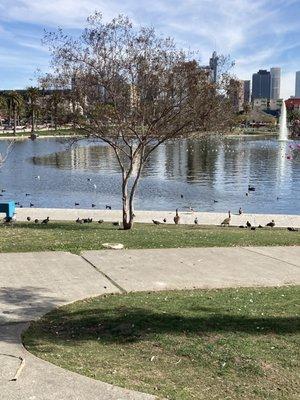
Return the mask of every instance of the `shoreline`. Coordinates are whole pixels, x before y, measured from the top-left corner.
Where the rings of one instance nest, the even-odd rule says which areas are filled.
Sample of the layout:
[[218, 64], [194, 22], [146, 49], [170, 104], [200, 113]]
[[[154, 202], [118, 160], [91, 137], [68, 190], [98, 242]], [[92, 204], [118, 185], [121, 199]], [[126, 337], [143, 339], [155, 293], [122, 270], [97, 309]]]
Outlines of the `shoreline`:
[[[25, 221], [28, 216], [32, 219], [45, 219], [48, 215], [50, 220], [61, 221], [74, 221], [78, 218], [92, 218], [96, 221], [102, 219], [106, 222], [111, 222], [122, 221], [122, 210], [77, 209], [35, 208], [16, 208], [16, 221]], [[243, 213], [242, 215], [232, 214], [231, 222], [231, 226], [236, 226], [245, 225], [248, 220], [254, 226], [260, 225], [264, 226], [272, 220], [274, 220], [277, 227], [285, 228], [287, 227], [300, 228], [300, 215], [278, 214], [261, 214]], [[209, 225], [220, 226], [221, 222], [228, 216], [227, 212], [222, 213], [179, 211], [180, 219], [180, 224], [194, 225], [194, 220], [197, 216], [199, 225]], [[167, 224], [174, 224], [173, 219], [175, 215], [175, 211], [146, 211], [135, 211], [135, 222], [140, 223], [152, 223], [152, 220], [159, 220], [163, 225], [163, 219], [167, 218]]]

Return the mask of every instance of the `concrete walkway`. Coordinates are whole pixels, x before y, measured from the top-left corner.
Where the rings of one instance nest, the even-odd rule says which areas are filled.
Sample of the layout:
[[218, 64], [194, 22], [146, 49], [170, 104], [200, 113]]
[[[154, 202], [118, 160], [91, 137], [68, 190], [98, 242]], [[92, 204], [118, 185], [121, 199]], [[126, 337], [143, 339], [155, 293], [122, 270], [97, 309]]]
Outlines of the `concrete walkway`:
[[[31, 208], [17, 208], [16, 215], [17, 220], [24, 222], [29, 215], [33, 219], [44, 219], [49, 216], [51, 220], [70, 220], [74, 221], [78, 218], [92, 218], [96, 220], [102, 219], [109, 222], [122, 220], [122, 215], [121, 210], [77, 209]], [[234, 210], [232, 210], [232, 215], [231, 226], [245, 225], [247, 221], [257, 227], [260, 223], [263, 227], [269, 222], [274, 219], [277, 227], [289, 227], [300, 228], [300, 215], [268, 214], [246, 214], [238, 215], [234, 214]], [[194, 224], [195, 217], [197, 217], [200, 225], [220, 225], [223, 220], [229, 215], [226, 213], [198, 212], [192, 212], [185, 210], [179, 210], [181, 224]], [[168, 223], [174, 224], [173, 220], [175, 213], [175, 211], [135, 211], [136, 216], [135, 221], [142, 223], [152, 223], [153, 219], [161, 221], [166, 217]]]
[[[268, 286], [294, 284], [300, 284], [300, 247], [269, 248], [263, 247], [253, 248], [218, 248], [150, 250], [98, 251], [83, 252], [82, 257], [63, 252], [0, 254], [0, 400], [155, 400], [153, 396], [120, 388], [67, 371], [39, 359], [28, 353], [21, 344], [20, 335], [30, 322], [57, 306], [87, 297], [108, 293], [120, 293], [129, 291], [194, 288], [204, 288], [250, 286]], [[11, 381], [20, 364], [19, 356], [25, 359], [25, 365], [17, 381]]]

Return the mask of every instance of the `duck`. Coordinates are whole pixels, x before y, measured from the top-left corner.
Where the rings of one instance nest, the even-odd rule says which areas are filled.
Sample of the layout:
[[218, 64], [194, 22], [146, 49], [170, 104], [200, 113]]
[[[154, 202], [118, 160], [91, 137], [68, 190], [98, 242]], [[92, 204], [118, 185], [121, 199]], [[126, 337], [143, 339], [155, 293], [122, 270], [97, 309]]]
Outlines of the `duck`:
[[195, 225], [198, 225], [198, 219], [199, 218], [195, 217], [194, 222]]
[[3, 193], [6, 192], [6, 189], [1, 189], [2, 194]]
[[228, 211], [228, 217], [224, 219], [222, 223], [221, 222], [221, 226], [227, 226], [225, 225], [229, 226], [231, 221], [231, 211]]
[[176, 209], [175, 213], [176, 213], [174, 217], [174, 223], [177, 225], [179, 223], [180, 219], [180, 217], [178, 213], [178, 209]]
[[96, 206], [93, 202], [92, 205], [92, 207], [95, 207]]
[[166, 223], [167, 221], [166, 217], [165, 219], [164, 217], [163, 222]]
[[214, 203], [218, 203], [218, 200], [213, 200]]
[[75, 206], [79, 206], [81, 204], [76, 202], [75, 203], [74, 202]]
[[111, 210], [112, 209], [110, 205], [106, 205], [105, 207], [107, 210]]
[[242, 226], [244, 225], [240, 225], [239, 228], [243, 228], [242, 229], [246, 227]]
[[31, 221], [31, 217], [27, 216], [29, 217], [26, 218], [28, 222]]
[[182, 200], [184, 196], [182, 195], [184, 194], [181, 194], [181, 198]]
[[38, 224], [39, 222], [38, 218], [37, 220], [36, 218], [34, 221], [35, 224]]
[[156, 225], [162, 224], [161, 223], [161, 222], [156, 220], [152, 220], [152, 222]]
[[266, 226], [273, 228], [275, 226], [275, 222], [273, 219], [272, 221], [266, 224]]
[[30, 203], [30, 207], [34, 207], [34, 205], [31, 201]]
[[248, 220], [246, 223], [247, 228], [251, 228], [252, 225], [251, 224]]
[[255, 187], [250, 185], [248, 185], [248, 191], [255, 191]]
[[42, 224], [48, 224], [49, 220], [50, 220], [48, 216], [47, 218], [42, 221]]
[[26, 193], [25, 196], [30, 196], [30, 193]]

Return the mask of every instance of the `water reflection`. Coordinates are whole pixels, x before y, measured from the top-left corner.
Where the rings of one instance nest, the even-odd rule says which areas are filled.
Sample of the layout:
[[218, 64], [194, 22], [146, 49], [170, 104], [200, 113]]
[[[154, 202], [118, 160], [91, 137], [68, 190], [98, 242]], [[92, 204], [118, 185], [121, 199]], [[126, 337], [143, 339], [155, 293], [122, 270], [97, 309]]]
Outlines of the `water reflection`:
[[[138, 190], [136, 207], [142, 209], [163, 209], [182, 208], [192, 206], [204, 211], [234, 211], [241, 207], [246, 211], [254, 212], [300, 213], [300, 164], [286, 159], [287, 146], [274, 140], [247, 138], [226, 138], [222, 139], [207, 139], [171, 141], [160, 147], [154, 152], [143, 170], [143, 177]], [[34, 142], [28, 141], [18, 142], [15, 149], [1, 173], [1, 186], [8, 189], [4, 197], [9, 197], [21, 202], [26, 206], [30, 199], [24, 197], [25, 192], [31, 193], [32, 200], [37, 206], [48, 207], [74, 207], [74, 201], [79, 202], [81, 207], [89, 207], [95, 202], [100, 209], [106, 204], [111, 204], [115, 208], [120, 208], [120, 178], [119, 167], [111, 148], [99, 142], [83, 142], [70, 148], [67, 141], [58, 141], [54, 139], [42, 139]], [[256, 191], [246, 196], [248, 184], [255, 185]], [[42, 177], [38, 183], [33, 177], [37, 175]], [[0, 151], [5, 144], [0, 142]]]

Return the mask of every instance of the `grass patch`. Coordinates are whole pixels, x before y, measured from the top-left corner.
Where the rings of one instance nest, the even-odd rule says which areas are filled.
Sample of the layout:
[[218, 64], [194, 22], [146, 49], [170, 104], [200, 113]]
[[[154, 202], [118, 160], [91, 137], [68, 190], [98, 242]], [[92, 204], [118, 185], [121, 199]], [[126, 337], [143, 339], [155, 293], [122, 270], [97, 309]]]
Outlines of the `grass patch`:
[[178, 291], [146, 293], [132, 293], [124, 295], [108, 295], [77, 302], [51, 312], [35, 323], [22, 335], [26, 348], [39, 357], [69, 370], [120, 386], [153, 394], [161, 398], [167, 398], [175, 400], [250, 399], [288, 400], [300, 398], [298, 375], [300, 364], [299, 311], [300, 287]]
[[36, 225], [32, 222], [28, 223], [18, 222], [11, 226], [0, 225], [0, 252], [20, 252], [53, 250], [54, 251], [68, 251], [77, 254], [84, 250], [102, 249], [101, 243], [108, 242], [119, 242], [124, 244], [126, 248], [137, 249], [160, 248], [207, 247], [218, 246], [222, 247], [235, 246], [270, 246], [274, 245], [283, 246], [300, 245], [300, 232], [290, 232], [285, 229], [258, 229], [254, 231], [232, 227], [226, 228], [208, 226], [170, 225], [136, 224], [132, 230], [128, 231], [120, 230], [109, 223], [100, 224], [96, 223], [78, 225], [74, 222], [51, 222], [47, 225]]

